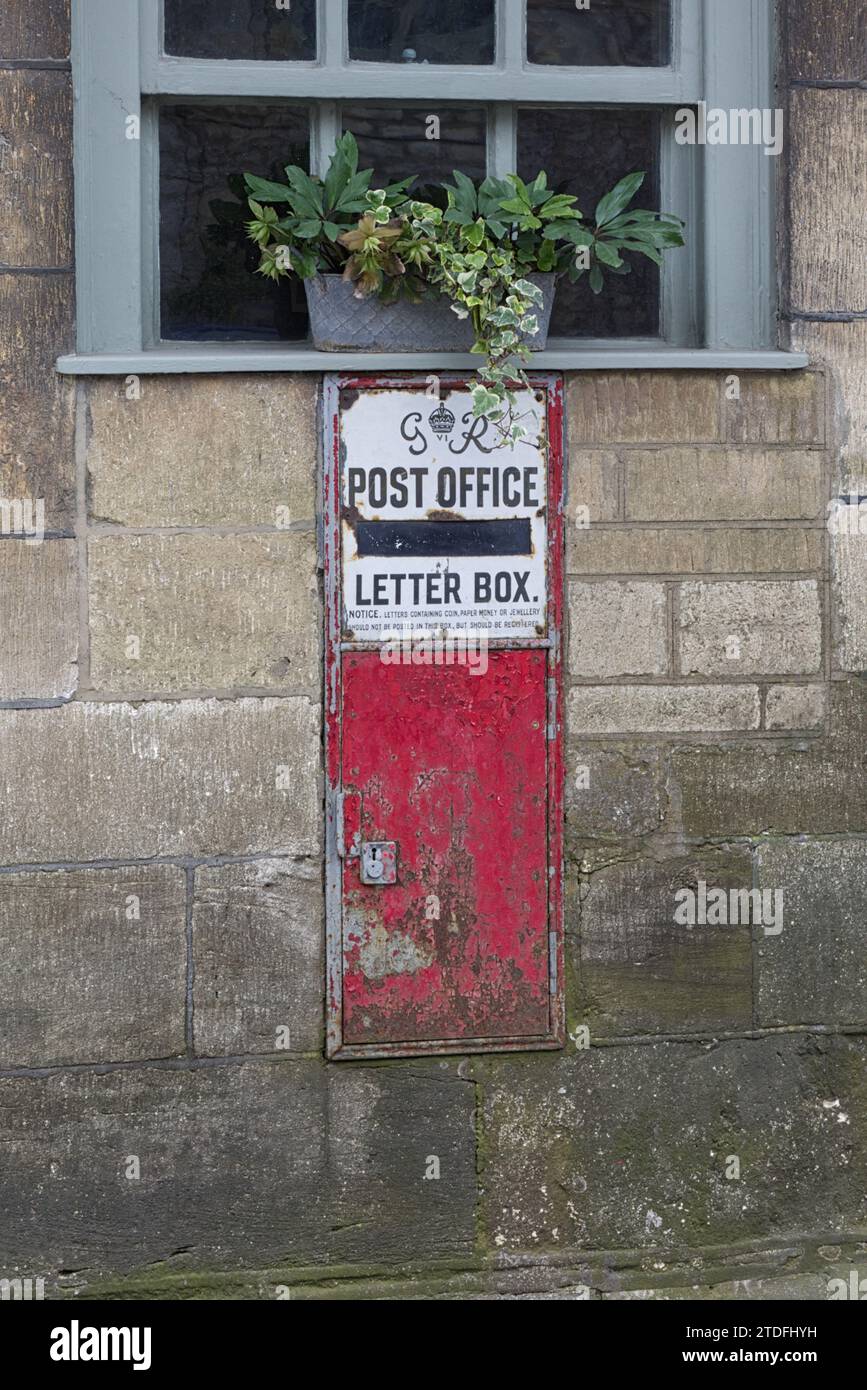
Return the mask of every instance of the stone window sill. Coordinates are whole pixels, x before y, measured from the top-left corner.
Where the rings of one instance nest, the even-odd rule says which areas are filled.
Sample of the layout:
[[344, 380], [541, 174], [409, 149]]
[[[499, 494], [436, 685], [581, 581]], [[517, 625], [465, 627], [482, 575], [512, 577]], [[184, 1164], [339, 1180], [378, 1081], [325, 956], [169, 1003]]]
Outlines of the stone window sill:
[[[107, 375], [238, 372], [330, 372], [335, 371], [448, 370], [475, 371], [479, 358], [463, 353], [397, 353], [321, 352], [307, 346], [279, 344], [166, 344], [138, 352], [73, 353], [59, 357], [56, 370], [67, 375]], [[755, 350], [676, 348], [657, 344], [589, 344], [579, 347], [553, 339], [546, 351], [533, 354], [530, 369], [567, 371], [624, 370], [796, 370], [808, 366], [807, 354], [776, 350]]]

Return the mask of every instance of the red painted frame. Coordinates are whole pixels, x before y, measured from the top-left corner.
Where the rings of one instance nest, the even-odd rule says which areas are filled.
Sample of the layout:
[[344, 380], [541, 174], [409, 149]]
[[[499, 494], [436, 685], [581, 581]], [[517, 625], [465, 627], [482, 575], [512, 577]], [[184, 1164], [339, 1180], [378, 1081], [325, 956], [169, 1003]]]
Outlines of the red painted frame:
[[[324, 494], [323, 562], [325, 575], [324, 715], [326, 787], [327, 1056], [333, 1061], [408, 1056], [559, 1049], [565, 1041], [563, 918], [564, 793], [563, 692], [564, 528], [564, 415], [562, 378], [550, 373], [529, 373], [531, 388], [545, 393], [548, 448], [548, 635], [545, 640], [492, 641], [491, 647], [534, 647], [548, 650], [548, 917], [551, 994], [548, 1035], [542, 1039], [460, 1039], [367, 1045], [344, 1045], [342, 1035], [343, 936], [342, 927], [342, 861], [344, 857], [341, 770], [342, 648], [341, 600], [340, 393], [344, 390], [420, 389], [428, 387], [430, 374], [341, 374], [325, 376], [323, 391]], [[473, 383], [463, 374], [435, 373], [443, 387], [457, 389]]]

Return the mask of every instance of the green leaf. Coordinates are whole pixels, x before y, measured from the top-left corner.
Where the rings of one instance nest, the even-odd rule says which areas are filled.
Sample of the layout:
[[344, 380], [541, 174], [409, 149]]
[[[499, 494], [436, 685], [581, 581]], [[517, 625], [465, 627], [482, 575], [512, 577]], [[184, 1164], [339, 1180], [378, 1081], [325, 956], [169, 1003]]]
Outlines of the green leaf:
[[542, 235], [544, 239], [552, 241], [566, 239], [574, 243], [576, 239], [576, 234], [583, 231], [589, 242], [592, 238], [589, 232], [584, 231], [576, 220], [575, 222], [557, 221], [551, 221], [543, 228]]
[[275, 203], [292, 202], [293, 192], [289, 187], [249, 174], [245, 174], [245, 181], [249, 192], [261, 202]]
[[582, 213], [573, 206], [578, 199], [570, 195], [554, 195], [539, 208], [539, 216], [544, 220], [551, 220], [557, 218], [580, 218]]
[[547, 175], [545, 171], [540, 171], [533, 182], [529, 185], [527, 191], [529, 200], [532, 207], [537, 208], [544, 201], [548, 194], [547, 181]]
[[636, 172], [625, 177], [607, 194], [601, 199], [596, 208], [595, 219], [597, 226], [602, 227], [624, 210], [644, 181], [645, 176], [643, 172]]
[[592, 292], [598, 295], [603, 290], [604, 281], [602, 272], [598, 264], [595, 264], [590, 271], [589, 282]]
[[556, 249], [552, 241], [543, 241], [537, 257], [539, 270], [545, 273], [552, 271], [556, 263], [557, 255]]
[[595, 244], [595, 253], [599, 261], [608, 266], [615, 267], [619, 267], [622, 263], [622, 259], [614, 248], [603, 241], [597, 241]]
[[318, 236], [323, 225], [320, 219], [316, 218], [307, 220], [300, 221], [295, 229], [295, 235], [302, 240], [311, 240]]
[[365, 170], [354, 174], [350, 177], [341, 191], [335, 203], [331, 207], [333, 211], [360, 212], [366, 207], [366, 197], [373, 174], [373, 170]]

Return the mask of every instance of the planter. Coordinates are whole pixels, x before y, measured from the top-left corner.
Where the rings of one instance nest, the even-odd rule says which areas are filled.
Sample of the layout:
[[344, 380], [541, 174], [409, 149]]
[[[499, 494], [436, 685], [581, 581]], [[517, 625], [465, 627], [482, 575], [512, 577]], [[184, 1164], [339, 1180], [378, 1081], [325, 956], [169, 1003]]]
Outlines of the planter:
[[[322, 351], [395, 352], [469, 351], [475, 338], [469, 320], [460, 320], [445, 297], [416, 304], [404, 300], [385, 305], [377, 298], [355, 299], [352, 284], [338, 275], [319, 275], [304, 282], [308, 303], [314, 348]], [[527, 341], [534, 352], [545, 348], [555, 293], [555, 275], [535, 273], [527, 278], [541, 289], [544, 299], [537, 311], [540, 330]]]

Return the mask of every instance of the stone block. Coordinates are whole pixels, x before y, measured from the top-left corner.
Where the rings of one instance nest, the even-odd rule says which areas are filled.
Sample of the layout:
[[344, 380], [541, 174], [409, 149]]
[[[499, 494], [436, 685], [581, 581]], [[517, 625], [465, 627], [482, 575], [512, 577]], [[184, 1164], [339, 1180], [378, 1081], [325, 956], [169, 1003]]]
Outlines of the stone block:
[[12, 538], [0, 540], [0, 631], [2, 635], [2, 655], [0, 659], [0, 700], [46, 699], [72, 695], [77, 684], [78, 629], [77, 573], [74, 541], [57, 540], [34, 543]]
[[315, 537], [307, 533], [219, 536], [204, 534], [99, 538], [89, 543], [89, 570], [92, 688], [101, 691], [158, 693], [250, 687], [316, 691], [319, 683], [319, 608]]
[[570, 737], [598, 735], [661, 733], [675, 734], [727, 732], [758, 729], [760, 712], [758, 688], [747, 685], [693, 686], [687, 685], [634, 685], [617, 687], [576, 687], [570, 691], [567, 701], [567, 728]]
[[855, 839], [833, 839], [810, 841], [793, 839], [760, 843], [758, 850], [758, 886], [783, 892], [783, 932], [776, 936], [760, 936], [757, 945], [757, 1019], [761, 1026], [813, 1024], [862, 1026], [867, 1019], [867, 951], [864, 944], [867, 919], [867, 841]]
[[141, 865], [87, 870], [0, 874], [0, 947], [5, 965], [0, 980], [0, 1067], [29, 1067], [81, 1063], [130, 1061], [183, 1055], [185, 1049], [186, 909], [185, 872], [169, 865]]
[[782, 582], [685, 583], [681, 586], [678, 625], [680, 674], [735, 677], [754, 674], [811, 675], [820, 672], [822, 657], [822, 623], [817, 582], [810, 580]]
[[791, 309], [801, 313], [867, 312], [867, 239], [860, 198], [852, 193], [863, 181], [863, 152], [867, 142], [867, 91], [848, 88], [796, 88], [791, 92], [790, 121], [791, 276], [790, 289]]
[[[668, 1251], [764, 1237], [772, 1231], [844, 1231], [860, 1228], [867, 1216], [867, 1066], [867, 1043], [861, 1038], [779, 1036], [704, 1044], [684, 1042], [605, 1046], [553, 1057], [498, 1060], [471, 1065], [484, 1090], [482, 1182], [485, 1228], [495, 1248], [538, 1252], [617, 1248]], [[740, 1179], [726, 1178], [730, 1155], [740, 1159]]]
[[629, 526], [592, 526], [585, 530], [570, 528], [567, 534], [567, 568], [571, 574], [610, 575], [752, 574], [816, 572], [822, 568], [823, 540], [822, 531], [799, 528], [714, 528]]
[[576, 446], [568, 449], [568, 497], [567, 524], [582, 524], [616, 520], [619, 515], [619, 493], [620, 463], [616, 452]]
[[196, 869], [193, 915], [194, 1007], [194, 1044], [197, 1054], [206, 1056], [317, 1050], [322, 1046], [324, 999], [324, 911], [321, 867], [318, 861], [261, 859], [255, 861]]
[[314, 519], [317, 448], [316, 377], [311, 374], [249, 376], [236, 374], [141, 377], [139, 399], [128, 399], [123, 379], [105, 378], [87, 383], [91, 426], [88, 450], [91, 517], [96, 522], [111, 522], [132, 527], [212, 526], [281, 527]]
[[734, 445], [767, 444], [823, 444], [825, 437], [824, 418], [825, 410], [824, 377], [818, 372], [785, 371], [776, 373], [744, 372], [739, 375], [739, 399], [723, 401], [727, 440]]
[[814, 520], [824, 515], [825, 495], [822, 454], [817, 451], [789, 451], [681, 448], [655, 451], [635, 450], [625, 454], [626, 519], [634, 521], [749, 521]]
[[593, 583], [573, 583], [568, 588], [570, 629], [569, 648], [569, 670], [574, 677], [602, 679], [625, 675], [664, 675], [669, 669], [667, 600], [665, 586], [658, 584], [597, 582]]
[[6, 139], [0, 154], [0, 267], [68, 268], [72, 260], [73, 213], [72, 202], [72, 88], [70, 76], [63, 71], [4, 71], [0, 77], [0, 127]]
[[55, 358], [73, 345], [73, 276], [64, 274], [41, 276], [0, 274], [0, 498], [30, 500], [32, 505], [43, 498], [47, 530], [71, 530], [75, 511], [74, 431], [74, 386], [71, 379], [59, 376], [55, 370]]
[[568, 749], [565, 792], [567, 840], [643, 836], [658, 830], [664, 821], [667, 805], [663, 769], [654, 750], [609, 750], [591, 746]]
[[699, 372], [650, 372], [585, 372], [570, 374], [567, 378], [567, 419], [570, 450], [579, 444], [604, 445], [615, 443], [638, 444], [692, 442], [713, 442], [719, 439], [719, 386], [714, 374]]
[[[471, 1257], [475, 1240], [475, 1089], [458, 1075], [458, 1060], [400, 1068], [329, 1067], [317, 1059], [218, 1065], [192, 1069], [138, 1068], [107, 1073], [79, 1072], [0, 1080], [0, 1205], [7, 1214], [0, 1228], [0, 1269], [18, 1267], [39, 1273], [73, 1268], [84, 1283], [102, 1274], [138, 1271], [146, 1283], [158, 1263], [175, 1274], [231, 1269], [353, 1264], [375, 1265]], [[424, 1180], [432, 1154], [440, 1160], [440, 1181]], [[282, 1280], [277, 1272], [265, 1296], [273, 1298]]]
[[319, 709], [305, 699], [300, 698], [129, 704], [75, 702], [55, 710], [0, 710], [0, 864], [73, 862], [136, 857], [243, 855], [272, 851], [301, 855], [318, 853], [321, 827]]
[[790, 79], [864, 82], [867, 78], [867, 13], [862, 0], [834, 0], [830, 7], [827, 0], [788, 0], [786, 20], [788, 47], [788, 74]]
[[38, 5], [12, 3], [4, 5], [0, 11], [0, 59], [14, 60], [37, 59], [63, 59], [70, 53], [70, 0], [41, 0]]
[[580, 1003], [574, 1006], [576, 1019], [590, 1027], [592, 1036], [743, 1030], [752, 1026], [752, 973], [750, 923], [682, 926], [674, 919], [682, 900], [676, 894], [685, 888], [698, 894], [701, 881], [708, 891], [752, 888], [752, 864], [748, 853], [710, 858], [617, 864], [593, 874], [583, 887], [578, 921], [566, 920], [573, 943], [580, 977]]
[[769, 730], [779, 731], [790, 730], [812, 730], [822, 726], [827, 716], [827, 686], [817, 684], [809, 685], [786, 684], [769, 687], [766, 697], [765, 727]]

